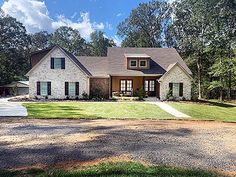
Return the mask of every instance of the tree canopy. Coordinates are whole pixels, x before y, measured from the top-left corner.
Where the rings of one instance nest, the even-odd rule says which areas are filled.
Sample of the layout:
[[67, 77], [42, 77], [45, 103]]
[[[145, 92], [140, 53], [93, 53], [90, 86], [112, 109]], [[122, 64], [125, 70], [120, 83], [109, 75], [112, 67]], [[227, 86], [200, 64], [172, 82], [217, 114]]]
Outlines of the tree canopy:
[[91, 47], [91, 54], [95, 56], [106, 56], [107, 54], [107, 48], [110, 47], [116, 46], [116, 45], [113, 40], [110, 39], [105, 37], [103, 32], [101, 31], [96, 31], [92, 33], [91, 34], [91, 43], [90, 41]]
[[169, 7], [167, 2], [163, 1], [152, 0], [151, 2], [145, 3], [140, 4], [136, 9], [133, 9], [128, 18], [127, 18], [122, 22], [118, 25], [118, 34], [122, 37], [124, 38], [122, 45], [124, 47], [159, 47], [163, 46], [164, 42], [164, 41], [163, 37], [166, 26], [170, 20], [170, 11], [171, 13], [170, 7]]
[[30, 42], [29, 36], [27, 35], [25, 27], [19, 22], [16, 19], [6, 15], [2, 15], [0, 18], [0, 73], [0, 84], [4, 84], [12, 81], [13, 80], [20, 79], [24, 78], [24, 76], [29, 68], [29, 63], [30, 65], [28, 54], [28, 49]]

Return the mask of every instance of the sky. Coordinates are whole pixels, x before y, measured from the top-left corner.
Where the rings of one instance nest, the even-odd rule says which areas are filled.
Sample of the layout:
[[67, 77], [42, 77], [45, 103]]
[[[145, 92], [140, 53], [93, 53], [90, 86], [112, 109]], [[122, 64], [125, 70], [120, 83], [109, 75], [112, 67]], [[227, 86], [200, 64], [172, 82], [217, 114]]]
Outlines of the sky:
[[126, 18], [128, 17], [132, 9], [137, 7], [140, 3], [144, 2], [148, 2], [150, 0], [4, 0], [0, 0], [0, 5], [4, 12], [15, 18], [22, 23], [23, 23], [26, 28], [28, 33], [33, 33], [44, 30], [51, 32], [55, 31], [58, 27], [63, 26], [69, 26], [80, 31], [81, 36], [88, 40], [91, 33], [95, 30], [100, 30], [104, 31], [106, 36], [113, 39], [119, 46], [121, 40], [119, 36], [117, 36], [117, 25]]

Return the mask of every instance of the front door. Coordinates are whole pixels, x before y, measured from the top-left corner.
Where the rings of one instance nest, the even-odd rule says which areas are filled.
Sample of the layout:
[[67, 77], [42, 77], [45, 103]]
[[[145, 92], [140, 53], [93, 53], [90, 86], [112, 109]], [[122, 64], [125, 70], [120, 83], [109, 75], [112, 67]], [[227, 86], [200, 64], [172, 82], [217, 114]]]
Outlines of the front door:
[[144, 87], [145, 85], [145, 92], [147, 92], [148, 96], [156, 96], [156, 86], [155, 82], [157, 81], [154, 80], [145, 80]]

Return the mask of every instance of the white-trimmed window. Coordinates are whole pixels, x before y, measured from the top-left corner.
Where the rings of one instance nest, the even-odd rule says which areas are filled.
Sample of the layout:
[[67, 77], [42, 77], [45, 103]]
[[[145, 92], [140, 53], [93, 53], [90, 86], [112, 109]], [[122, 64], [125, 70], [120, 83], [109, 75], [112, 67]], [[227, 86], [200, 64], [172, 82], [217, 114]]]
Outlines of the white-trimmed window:
[[131, 68], [136, 67], [137, 67], [137, 60], [130, 60], [130, 66]]
[[147, 60], [139, 60], [139, 67], [142, 68], [146, 68], [147, 66]]
[[132, 91], [133, 87], [133, 80], [120, 80], [120, 91], [125, 92], [130, 91], [128, 92]]
[[69, 82], [68, 85], [68, 94], [71, 96], [75, 96], [76, 94], [76, 83], [74, 82]]
[[40, 95], [45, 96], [49, 95], [48, 94], [48, 83], [46, 82], [40, 82]]

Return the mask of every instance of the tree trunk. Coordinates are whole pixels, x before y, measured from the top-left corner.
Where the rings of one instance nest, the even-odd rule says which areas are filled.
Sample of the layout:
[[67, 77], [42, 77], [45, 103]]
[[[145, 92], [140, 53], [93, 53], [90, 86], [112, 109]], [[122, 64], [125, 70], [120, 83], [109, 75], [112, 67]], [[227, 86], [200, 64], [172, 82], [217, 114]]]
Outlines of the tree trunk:
[[200, 65], [200, 61], [198, 58], [197, 62], [198, 76], [198, 99], [201, 99], [202, 98], [201, 89], [201, 70]]
[[223, 90], [224, 89], [220, 88], [220, 99], [219, 97], [221, 103], [223, 100]]
[[231, 97], [231, 88], [232, 78], [232, 74], [230, 70], [229, 75], [229, 79], [228, 88], [227, 97], [230, 101]]

